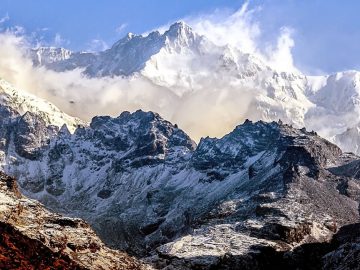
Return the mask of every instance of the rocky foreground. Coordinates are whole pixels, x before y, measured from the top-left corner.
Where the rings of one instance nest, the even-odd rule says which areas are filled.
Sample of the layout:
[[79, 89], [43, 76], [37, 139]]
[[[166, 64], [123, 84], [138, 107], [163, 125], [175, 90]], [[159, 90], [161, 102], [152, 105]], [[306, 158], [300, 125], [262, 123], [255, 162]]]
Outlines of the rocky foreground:
[[135, 259], [122, 252], [117, 251], [107, 248], [91, 229], [89, 225], [80, 219], [63, 217], [63, 216], [51, 213], [45, 209], [41, 204], [33, 200], [28, 199], [21, 195], [17, 188], [16, 180], [0, 172], [0, 269], [19, 269], [28, 270], [32, 269], [36, 270], [45, 269], [102, 269], [106, 270], [111, 269], [144, 269], [144, 267]]

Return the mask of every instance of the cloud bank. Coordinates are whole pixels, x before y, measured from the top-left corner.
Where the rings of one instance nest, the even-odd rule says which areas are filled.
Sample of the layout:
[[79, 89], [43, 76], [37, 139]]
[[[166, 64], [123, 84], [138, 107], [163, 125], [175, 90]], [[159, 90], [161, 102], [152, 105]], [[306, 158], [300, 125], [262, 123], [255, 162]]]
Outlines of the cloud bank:
[[275, 42], [271, 41], [265, 42], [262, 38], [263, 35], [261, 25], [257, 18], [261, 16], [262, 7], [258, 6], [251, 9], [249, 7], [249, 2], [245, 2], [240, 9], [232, 13], [227, 10], [217, 10], [210, 14], [206, 14], [183, 18], [197, 33], [204, 35], [214, 43], [220, 46], [224, 46], [229, 45], [237, 48], [246, 53], [254, 53], [274, 68], [280, 71], [298, 71], [294, 65], [293, 56], [291, 51], [295, 44], [292, 37], [294, 30], [289, 27], [282, 27], [279, 31], [278, 35], [273, 36]]

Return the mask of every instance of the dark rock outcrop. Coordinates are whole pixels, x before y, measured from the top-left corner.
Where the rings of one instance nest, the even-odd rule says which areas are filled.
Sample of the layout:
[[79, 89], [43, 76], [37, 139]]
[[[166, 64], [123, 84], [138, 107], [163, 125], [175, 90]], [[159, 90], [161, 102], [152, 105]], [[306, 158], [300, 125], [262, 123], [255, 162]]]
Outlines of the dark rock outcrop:
[[42, 151], [41, 152], [43, 146], [50, 143], [50, 138], [56, 134], [59, 128], [52, 126], [47, 126], [46, 123], [40, 116], [30, 112], [27, 112], [19, 119], [14, 132], [14, 143], [16, 151], [19, 155], [23, 157], [31, 160], [35, 160], [40, 158]]

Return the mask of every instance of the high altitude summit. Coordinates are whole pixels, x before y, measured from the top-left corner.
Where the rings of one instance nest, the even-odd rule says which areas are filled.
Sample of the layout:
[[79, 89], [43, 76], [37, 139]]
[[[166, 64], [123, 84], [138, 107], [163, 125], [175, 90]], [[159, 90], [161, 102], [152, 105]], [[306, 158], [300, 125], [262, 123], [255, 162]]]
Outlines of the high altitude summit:
[[252, 97], [246, 111], [242, 112], [244, 118], [261, 119], [267, 121], [276, 121], [280, 119], [299, 128], [305, 127], [310, 130], [314, 130], [329, 140], [338, 144], [343, 150], [358, 153], [360, 137], [359, 128], [359, 111], [360, 76], [358, 71], [348, 71], [322, 76], [307, 76], [298, 71], [283, 71], [275, 67], [260, 55], [246, 53], [230, 45], [218, 46], [204, 36], [199, 35], [183, 22], [177, 22], [162, 34], [155, 31], [143, 36], [129, 33], [107, 50], [95, 53], [85, 52], [72, 52], [63, 48], [48, 48], [44, 47], [31, 50], [30, 55], [35, 65], [40, 65], [58, 71], [81, 69], [84, 75], [92, 78], [121, 76], [133, 80], [144, 78], [155, 86], [167, 88], [176, 98], [181, 99], [197, 92], [221, 89], [226, 89], [224, 96], [229, 89], [246, 100], [244, 88], [250, 90]]

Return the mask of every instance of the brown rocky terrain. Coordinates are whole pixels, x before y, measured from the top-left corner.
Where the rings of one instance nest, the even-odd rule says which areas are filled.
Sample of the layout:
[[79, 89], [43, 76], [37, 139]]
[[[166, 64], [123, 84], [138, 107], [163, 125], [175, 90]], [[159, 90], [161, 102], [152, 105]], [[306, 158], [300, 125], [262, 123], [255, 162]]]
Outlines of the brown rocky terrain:
[[109, 249], [102, 242], [95, 234], [87, 223], [80, 219], [64, 217], [60, 215], [49, 212], [39, 203], [33, 200], [28, 199], [19, 193], [15, 179], [0, 172], [0, 269], [10, 269], [27, 270], [32, 269], [36, 270], [49, 269], [130, 269], [143, 269], [144, 267], [137, 260], [122, 252]]

